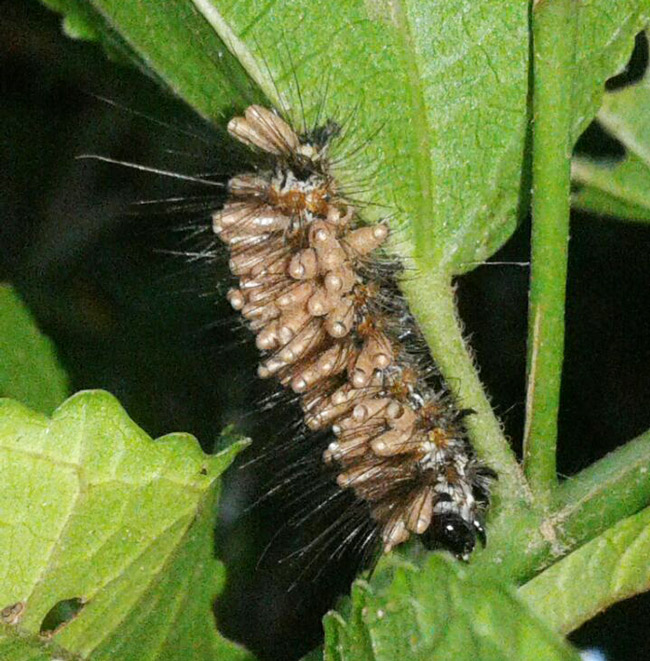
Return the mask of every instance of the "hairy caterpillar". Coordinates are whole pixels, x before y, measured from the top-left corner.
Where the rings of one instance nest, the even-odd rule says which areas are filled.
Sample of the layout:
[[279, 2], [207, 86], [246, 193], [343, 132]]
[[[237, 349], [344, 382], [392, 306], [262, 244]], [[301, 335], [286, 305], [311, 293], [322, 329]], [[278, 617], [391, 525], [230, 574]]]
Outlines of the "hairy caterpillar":
[[440, 381], [406, 304], [397, 294], [397, 264], [381, 262], [378, 254], [388, 235], [388, 224], [365, 225], [330, 171], [329, 150], [341, 128], [332, 120], [299, 134], [276, 112], [253, 104], [227, 124], [231, 136], [271, 159], [269, 167], [230, 178], [226, 206], [213, 214], [213, 229], [230, 250], [230, 271], [240, 282], [227, 293], [231, 305], [243, 315], [263, 356], [257, 372], [261, 378], [274, 378], [298, 397], [308, 430], [331, 430], [333, 436], [321, 454], [324, 465], [336, 468], [338, 489], [351, 491], [367, 508], [371, 523], [386, 553], [416, 533], [428, 548], [442, 547], [466, 560], [478, 540], [485, 543], [484, 521], [493, 471], [476, 459], [462, 422], [468, 411], [459, 410]]

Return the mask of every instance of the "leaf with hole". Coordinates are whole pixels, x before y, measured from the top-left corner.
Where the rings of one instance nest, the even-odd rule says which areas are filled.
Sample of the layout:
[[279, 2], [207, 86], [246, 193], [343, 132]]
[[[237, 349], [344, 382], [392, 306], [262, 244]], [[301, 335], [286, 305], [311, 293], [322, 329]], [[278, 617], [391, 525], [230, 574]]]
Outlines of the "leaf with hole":
[[0, 532], [0, 607], [21, 634], [42, 634], [66, 651], [93, 659], [139, 658], [162, 659], [243, 659], [249, 655], [217, 634], [211, 605], [224, 580], [224, 569], [213, 557], [213, 534], [219, 478], [242, 446], [240, 441], [214, 457], [205, 455], [191, 436], [176, 433], [153, 441], [130, 420], [113, 397], [102, 392], [85, 392], [74, 396], [57, 409], [50, 420], [10, 400], [0, 401], [0, 453], [1, 459]]

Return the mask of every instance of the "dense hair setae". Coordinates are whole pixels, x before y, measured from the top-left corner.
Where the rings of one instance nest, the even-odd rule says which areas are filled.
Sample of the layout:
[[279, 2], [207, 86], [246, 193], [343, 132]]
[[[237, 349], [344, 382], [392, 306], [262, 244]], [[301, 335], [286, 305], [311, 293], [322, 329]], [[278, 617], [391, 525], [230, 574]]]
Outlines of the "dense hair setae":
[[374, 531], [366, 539], [380, 540], [385, 552], [418, 534], [428, 548], [444, 548], [466, 560], [478, 540], [485, 542], [483, 523], [494, 473], [478, 460], [468, 440], [462, 418], [469, 412], [458, 409], [434, 366], [412, 316], [397, 287], [398, 263], [385, 257], [383, 247], [390, 231], [386, 222], [367, 226], [330, 171], [329, 151], [341, 128], [333, 120], [299, 134], [277, 112], [254, 104], [228, 123], [229, 134], [267, 157], [268, 166], [232, 177], [228, 183], [228, 198], [223, 208], [213, 214], [213, 229], [230, 250], [230, 269], [239, 284], [227, 293], [231, 305], [243, 315], [263, 356], [257, 372], [261, 378], [274, 378], [299, 399], [306, 429], [327, 439], [322, 450], [323, 470], [333, 469], [338, 489], [352, 494], [368, 519], [363, 526]]

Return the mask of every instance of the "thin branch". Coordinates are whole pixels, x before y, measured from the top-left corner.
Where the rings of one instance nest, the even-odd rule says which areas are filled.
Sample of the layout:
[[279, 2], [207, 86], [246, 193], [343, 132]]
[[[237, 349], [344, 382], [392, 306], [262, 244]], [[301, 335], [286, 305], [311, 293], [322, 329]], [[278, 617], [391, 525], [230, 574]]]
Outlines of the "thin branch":
[[576, 537], [583, 540], [591, 538], [616, 522], [650, 504], [650, 430], [649, 430], [585, 469], [575, 476], [566, 480], [557, 491], [554, 498], [555, 519], [563, 537]]
[[569, 229], [570, 189], [570, 131], [572, 114], [570, 81], [573, 73], [575, 34], [575, 3], [571, 0], [541, 0], [533, 6], [533, 114], [534, 120], [533, 143], [533, 182], [530, 291], [526, 417], [524, 440], [524, 469], [534, 494], [544, 503], [548, 503], [556, 481], [557, 417], [559, 402], [564, 339], [564, 313]]

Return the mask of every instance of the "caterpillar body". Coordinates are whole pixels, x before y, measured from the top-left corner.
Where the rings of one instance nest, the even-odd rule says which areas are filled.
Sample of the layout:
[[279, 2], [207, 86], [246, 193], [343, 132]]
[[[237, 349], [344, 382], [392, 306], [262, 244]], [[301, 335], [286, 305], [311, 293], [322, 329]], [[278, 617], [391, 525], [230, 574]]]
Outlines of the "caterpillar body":
[[396, 264], [379, 257], [390, 230], [385, 222], [366, 226], [331, 172], [329, 151], [341, 128], [332, 121], [299, 134], [278, 113], [254, 104], [227, 124], [230, 135], [270, 159], [270, 167], [232, 177], [228, 182], [228, 198], [223, 208], [213, 214], [213, 230], [230, 250], [230, 270], [239, 282], [227, 295], [232, 307], [241, 312], [263, 356], [257, 372], [261, 378], [274, 378], [298, 398], [308, 430], [331, 430], [331, 441], [323, 449], [322, 462], [335, 470], [338, 489], [350, 491], [367, 506], [371, 522], [385, 553], [417, 534], [428, 548], [443, 548], [466, 560], [478, 541], [485, 543], [484, 518], [489, 502], [490, 484], [496, 475], [475, 456], [462, 421], [469, 411], [459, 410], [440, 380], [405, 302], [398, 294]]

